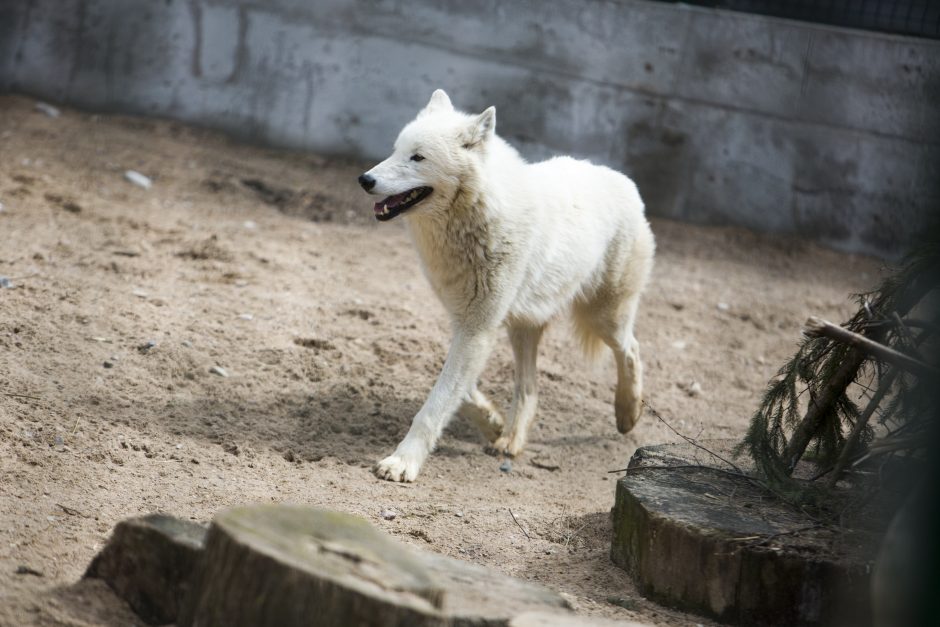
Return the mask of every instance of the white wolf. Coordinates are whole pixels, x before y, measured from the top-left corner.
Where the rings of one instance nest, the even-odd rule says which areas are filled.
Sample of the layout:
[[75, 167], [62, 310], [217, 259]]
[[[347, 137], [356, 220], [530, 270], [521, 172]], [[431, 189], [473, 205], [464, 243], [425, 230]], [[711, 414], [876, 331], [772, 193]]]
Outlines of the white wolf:
[[[537, 406], [536, 365], [537, 346], [547, 323], [560, 314], [570, 312], [588, 353], [604, 343], [612, 349], [618, 370], [615, 409], [618, 431], [627, 433], [640, 416], [642, 367], [633, 328], [640, 295], [650, 276], [655, 244], [637, 188], [629, 178], [608, 168], [564, 156], [531, 165], [495, 133], [495, 110], [492, 106], [476, 116], [456, 111], [445, 92], [437, 89], [419, 115], [400, 132], [390, 157], [359, 177], [360, 185], [369, 193], [386, 197], [374, 205], [375, 218], [384, 221], [404, 214], [430, 284], [452, 318], [453, 339], [443, 370], [396, 452], [376, 464], [376, 475], [392, 481], [413, 481], [453, 414], [474, 419], [497, 452], [513, 456], [522, 452]], [[515, 358], [514, 395], [507, 423], [476, 386], [500, 326], [506, 326]]]

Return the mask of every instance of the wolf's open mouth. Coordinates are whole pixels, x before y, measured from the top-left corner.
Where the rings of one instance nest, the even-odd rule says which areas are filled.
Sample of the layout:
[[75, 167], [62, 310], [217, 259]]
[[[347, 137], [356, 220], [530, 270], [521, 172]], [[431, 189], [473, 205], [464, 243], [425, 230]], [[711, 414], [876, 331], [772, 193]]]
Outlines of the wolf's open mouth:
[[417, 187], [402, 193], [390, 196], [379, 202], [375, 203], [374, 208], [374, 213], [376, 218], [381, 221], [386, 221], [395, 217], [414, 206], [426, 198], [432, 193], [433, 188], [424, 186], [426, 187]]

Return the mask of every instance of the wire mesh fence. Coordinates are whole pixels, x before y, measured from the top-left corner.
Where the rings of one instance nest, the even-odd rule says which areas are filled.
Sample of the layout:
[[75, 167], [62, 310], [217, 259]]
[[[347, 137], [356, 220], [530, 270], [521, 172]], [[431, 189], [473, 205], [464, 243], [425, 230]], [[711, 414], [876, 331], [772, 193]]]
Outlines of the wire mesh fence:
[[686, 4], [740, 11], [844, 27], [855, 28], [936, 39], [940, 39], [940, 0], [681, 0]]

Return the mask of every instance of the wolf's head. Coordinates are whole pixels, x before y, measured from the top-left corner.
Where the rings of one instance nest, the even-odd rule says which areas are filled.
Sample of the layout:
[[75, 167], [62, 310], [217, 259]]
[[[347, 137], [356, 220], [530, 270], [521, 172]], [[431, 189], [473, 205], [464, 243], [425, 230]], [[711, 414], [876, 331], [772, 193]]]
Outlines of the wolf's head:
[[434, 92], [425, 108], [400, 133], [395, 143], [392, 155], [359, 177], [359, 183], [368, 193], [385, 197], [374, 205], [375, 217], [381, 221], [389, 220], [416, 207], [422, 211], [445, 210], [452, 204], [466, 177], [477, 170], [476, 166], [484, 156], [495, 132], [495, 107], [490, 107], [480, 114], [470, 115], [455, 110], [445, 92], [439, 89]]

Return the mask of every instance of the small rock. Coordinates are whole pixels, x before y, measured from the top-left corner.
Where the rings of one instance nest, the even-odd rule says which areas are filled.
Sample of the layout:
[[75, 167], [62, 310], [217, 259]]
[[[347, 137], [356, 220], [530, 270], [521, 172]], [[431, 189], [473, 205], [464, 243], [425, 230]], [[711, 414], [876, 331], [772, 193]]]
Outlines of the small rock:
[[14, 283], [7, 277], [3, 276], [0, 276], [0, 288], [4, 288], [8, 289], [14, 287]]
[[457, 511], [456, 513], [455, 511], [455, 516], [459, 518], [462, 518], [464, 515], [462, 511]]
[[146, 299], [148, 297], [148, 293], [145, 291], [141, 289], [134, 289], [132, 292], [133, 295], [137, 297]]
[[253, 315], [249, 313], [243, 313], [238, 316], [239, 319], [248, 321], [253, 320]]
[[5, 208], [4, 204], [1, 201], [0, 203], [0, 212], [3, 212]]
[[210, 373], [215, 374], [224, 378], [229, 376], [226, 370], [219, 366], [212, 366], [209, 370]]
[[397, 511], [390, 509], [385, 509], [381, 511], [380, 516], [385, 520], [394, 520], [398, 515]]
[[181, 343], [181, 345], [188, 348], [192, 348], [193, 346], [192, 342], [191, 342], [188, 340], [183, 340]]
[[257, 228], [257, 224], [253, 221], [251, 220], [247, 220], [243, 222], [243, 227], [246, 229], [253, 230]]
[[730, 310], [730, 305], [727, 303], [723, 302], [719, 302], [716, 304], [716, 308], [720, 311], [721, 311], [725, 312]]
[[134, 170], [127, 170], [124, 175], [125, 179], [134, 184], [144, 189], [150, 189], [152, 185], [152, 182], [150, 178]]
[[681, 340], [678, 340], [671, 343], [672, 347], [678, 350], [683, 350], [686, 348], [687, 344], [686, 342]]
[[40, 112], [52, 118], [58, 118], [61, 114], [59, 109], [47, 103], [41, 101], [36, 103], [34, 107], [36, 111]]
[[102, 363], [104, 368], [109, 369], [114, 367], [114, 363], [111, 361], [107, 360]]
[[137, 346], [137, 350], [142, 353], [148, 353], [152, 348], [156, 347], [157, 343], [151, 340]]
[[703, 391], [702, 387], [699, 382], [695, 381], [687, 383], [679, 383], [678, 387], [688, 394], [688, 396], [692, 397], [696, 397], [700, 395]]
[[511, 460], [507, 459], [502, 462], [503, 463], [499, 466], [499, 470], [504, 473], [509, 473], [512, 469], [512, 465]]
[[240, 453], [239, 447], [234, 443], [224, 443], [223, 446], [223, 450], [227, 453], [231, 454], [237, 457]]

